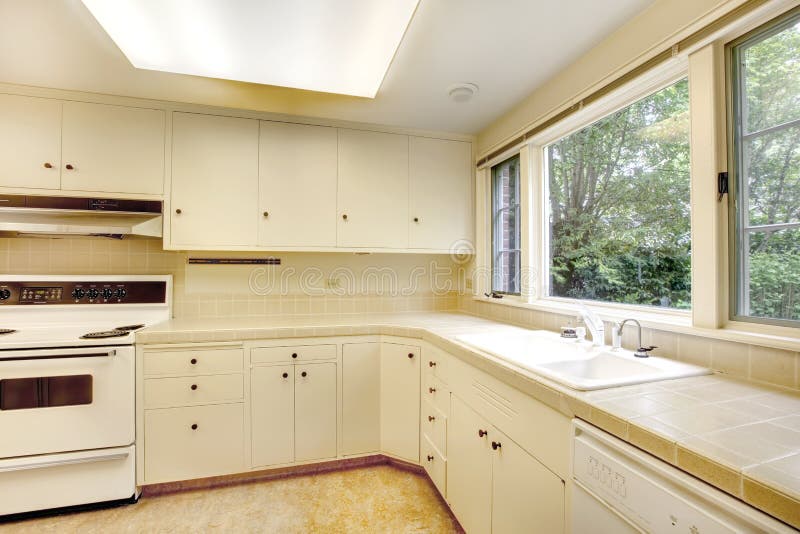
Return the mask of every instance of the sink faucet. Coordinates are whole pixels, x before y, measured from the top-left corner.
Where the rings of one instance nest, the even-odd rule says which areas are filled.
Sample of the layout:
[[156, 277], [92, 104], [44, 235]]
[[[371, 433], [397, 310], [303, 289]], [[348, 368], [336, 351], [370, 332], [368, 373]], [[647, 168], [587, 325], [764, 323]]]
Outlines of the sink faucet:
[[652, 346], [644, 347], [642, 344], [642, 330], [639, 321], [635, 319], [626, 319], [614, 327], [612, 334], [612, 345], [613, 349], [617, 349], [621, 348], [622, 335], [624, 326], [629, 322], [633, 323], [637, 326], [638, 332], [638, 340], [637, 349], [633, 356], [644, 358], [649, 357], [649, 352], [658, 347]]
[[599, 317], [585, 306], [581, 305], [579, 312], [580, 317], [586, 325], [587, 328], [592, 337], [592, 341], [595, 346], [602, 346], [604, 343], [604, 323]]

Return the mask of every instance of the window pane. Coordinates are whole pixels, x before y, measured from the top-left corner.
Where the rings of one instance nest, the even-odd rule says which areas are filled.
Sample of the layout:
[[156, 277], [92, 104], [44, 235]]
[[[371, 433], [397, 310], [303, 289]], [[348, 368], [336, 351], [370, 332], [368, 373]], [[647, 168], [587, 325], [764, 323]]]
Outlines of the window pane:
[[742, 106], [745, 133], [750, 133], [800, 118], [800, 40], [800, 22], [795, 19], [788, 28], [773, 35], [742, 45], [739, 56], [743, 81], [742, 88], [744, 95]]
[[492, 227], [493, 231], [492, 244], [492, 290], [497, 292], [513, 294], [520, 294], [520, 207], [519, 200], [520, 194], [519, 157], [516, 156], [492, 168]]
[[686, 309], [690, 307], [689, 113], [688, 82], [684, 79], [546, 147], [550, 213], [549, 292], [553, 296]]
[[767, 26], [733, 48], [734, 70], [735, 150], [736, 206], [736, 315], [741, 317], [783, 321], [800, 321], [800, 305], [797, 301], [800, 290], [800, 17], [795, 15]]

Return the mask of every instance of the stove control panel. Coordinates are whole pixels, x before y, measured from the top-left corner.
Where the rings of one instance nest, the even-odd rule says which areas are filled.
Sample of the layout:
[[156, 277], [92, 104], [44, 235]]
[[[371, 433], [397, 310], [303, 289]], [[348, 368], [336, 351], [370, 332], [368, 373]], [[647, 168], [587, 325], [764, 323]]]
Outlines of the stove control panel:
[[9, 305], [45, 305], [50, 304], [73, 305], [81, 304], [85, 305], [120, 304], [166, 303], [166, 281], [98, 282], [5, 282], [0, 279], [0, 306]]

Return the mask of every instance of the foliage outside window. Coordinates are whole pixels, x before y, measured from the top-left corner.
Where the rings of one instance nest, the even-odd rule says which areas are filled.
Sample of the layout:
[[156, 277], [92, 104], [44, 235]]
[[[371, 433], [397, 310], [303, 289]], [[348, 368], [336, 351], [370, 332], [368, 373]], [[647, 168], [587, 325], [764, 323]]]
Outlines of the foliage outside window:
[[492, 184], [492, 291], [500, 293], [520, 295], [520, 262], [521, 258], [520, 241], [520, 225], [521, 221], [520, 204], [520, 179], [519, 156], [515, 156], [491, 168]]
[[553, 296], [609, 302], [688, 309], [691, 302], [689, 112], [688, 81], [683, 79], [545, 147], [549, 195], [549, 294]]
[[800, 321], [800, 14], [793, 15], [758, 31], [733, 47], [733, 92], [736, 213], [735, 260], [736, 315], [740, 317], [784, 321]]

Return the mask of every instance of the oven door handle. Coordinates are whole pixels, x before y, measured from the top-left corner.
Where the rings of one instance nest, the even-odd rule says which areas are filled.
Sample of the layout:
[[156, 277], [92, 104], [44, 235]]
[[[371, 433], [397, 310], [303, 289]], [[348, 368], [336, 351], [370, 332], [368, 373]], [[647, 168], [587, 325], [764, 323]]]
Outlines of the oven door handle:
[[0, 464], [0, 473], [26, 470], [58, 467], [62, 466], [97, 462], [104, 461], [123, 460], [129, 456], [129, 452], [123, 452], [115, 451], [109, 453], [87, 456], [48, 461], [25, 461], [13, 460], [6, 465]]
[[114, 357], [117, 353], [117, 349], [112, 349], [100, 352], [78, 352], [74, 353], [70, 352], [53, 351], [40, 356], [28, 355], [4, 358], [2, 358], [2, 354], [0, 354], [0, 361], [17, 361], [36, 360], [59, 359], [87, 358], [100, 357]]

